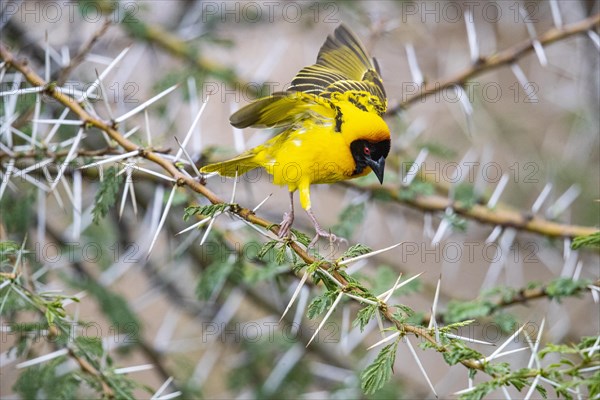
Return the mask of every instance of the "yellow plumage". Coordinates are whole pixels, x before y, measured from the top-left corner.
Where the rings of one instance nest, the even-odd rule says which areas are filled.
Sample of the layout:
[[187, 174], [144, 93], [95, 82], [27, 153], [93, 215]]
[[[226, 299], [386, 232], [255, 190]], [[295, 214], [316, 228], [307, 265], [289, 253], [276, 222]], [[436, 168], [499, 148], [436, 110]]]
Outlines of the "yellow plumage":
[[[360, 41], [342, 24], [329, 36], [319, 52], [316, 64], [303, 68], [294, 79], [289, 89], [255, 101], [233, 114], [229, 120], [234, 127], [281, 128], [282, 132], [262, 145], [253, 148], [230, 160], [205, 166], [200, 171], [204, 173], [216, 172], [224, 176], [241, 175], [255, 168], [262, 167], [272, 176], [275, 184], [288, 186], [290, 194], [298, 190], [302, 207], [308, 211], [317, 231], [317, 236], [332, 236], [321, 229], [311, 211], [310, 184], [332, 183], [365, 175], [374, 169], [379, 179], [383, 180], [383, 168], [390, 146], [390, 132], [382, 116], [385, 112], [387, 104], [385, 93], [375, 60], [370, 61]], [[287, 234], [293, 218], [293, 201], [292, 212], [286, 215], [279, 234]]]

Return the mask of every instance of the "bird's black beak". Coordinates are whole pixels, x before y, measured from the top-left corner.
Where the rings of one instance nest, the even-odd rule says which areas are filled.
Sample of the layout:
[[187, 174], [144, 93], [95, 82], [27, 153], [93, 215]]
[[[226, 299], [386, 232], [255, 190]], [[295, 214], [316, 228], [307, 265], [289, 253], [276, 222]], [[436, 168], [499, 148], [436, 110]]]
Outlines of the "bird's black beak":
[[384, 175], [385, 162], [385, 158], [381, 157], [378, 161], [375, 161], [371, 159], [367, 159], [367, 163], [372, 170], [374, 172], [381, 184], [383, 183]]

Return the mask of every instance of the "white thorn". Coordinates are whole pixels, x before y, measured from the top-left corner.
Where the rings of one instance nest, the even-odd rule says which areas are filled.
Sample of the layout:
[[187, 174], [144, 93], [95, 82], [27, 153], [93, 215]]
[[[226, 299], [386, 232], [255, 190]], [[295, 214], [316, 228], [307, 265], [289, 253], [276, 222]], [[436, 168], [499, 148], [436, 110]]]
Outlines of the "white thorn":
[[403, 178], [401, 184], [405, 187], [411, 184], [414, 179], [417, 175], [420, 169], [423, 164], [429, 153], [429, 152], [426, 148], [422, 148], [418, 154], [415, 160], [410, 167]]
[[271, 192], [268, 196], [255, 207], [252, 210], [253, 213], [255, 213], [272, 195], [272, 193]]
[[[178, 151], [175, 156], [175, 162], [178, 161], [187, 145], [193, 133], [197, 126], [210, 98], [210, 95], [207, 99], [202, 105], [187, 133]], [[190, 163], [194, 164], [193, 163], [190, 158]]]
[[540, 375], [536, 375], [536, 376], [531, 385], [529, 390], [524, 398], [524, 400], [529, 400], [533, 394], [540, 378]]
[[281, 322], [285, 316], [292, 306], [295, 300], [299, 294], [306, 281], [308, 277], [308, 272], [306, 269], [305, 271], [291, 298], [280, 319], [279, 322]]
[[99, 161], [93, 162], [89, 164], [80, 167], [77, 169], [84, 169], [94, 167], [96, 167], [100, 165], [117, 161], [131, 157], [133, 157], [139, 155], [139, 151], [138, 150], [134, 150], [127, 153], [121, 154], [116, 155], [105, 158]]
[[169, 88], [158, 94], [140, 105], [132, 110], [117, 118], [115, 120], [116, 123], [120, 123], [126, 120], [132, 116], [143, 110], [161, 98], [165, 96], [175, 90], [179, 85], [174, 85]]
[[434, 297], [434, 299], [431, 311], [431, 317], [429, 324], [428, 329], [431, 329], [432, 325], [432, 323], [435, 319], [436, 312], [437, 308], [437, 304], [439, 299], [440, 288], [441, 284], [441, 273], [438, 279], [438, 280]]
[[173, 200], [174, 195], [177, 189], [177, 186], [173, 186], [166, 204], [162, 215], [157, 228], [150, 245], [147, 254], [148, 258], [155, 244], [161, 229], [165, 222]]
[[470, 7], [464, 12], [464, 18], [466, 26], [467, 33], [470, 52], [471, 58], [471, 63], [476, 63], [479, 58], [479, 50], [477, 41], [477, 37], [474, 20]]
[[532, 353], [529, 360], [527, 368], [531, 368], [533, 364], [534, 361], [537, 361], [537, 354], [541, 339], [545, 323], [545, 318], [543, 318], [541, 323], [540, 326], [537, 337], [532, 349]]
[[54, 181], [51, 185], [50, 190], [53, 191], [56, 187], [68, 165], [74, 157], [76, 150], [83, 135], [83, 129], [79, 129], [72, 146], [69, 151], [63, 163], [59, 169], [57, 176]]
[[396, 244], [383, 249], [378, 250], [365, 254], [355, 257], [343, 260], [338, 261], [337, 264], [340, 265], [344, 265], [364, 259], [369, 258], [376, 255], [393, 249], [404, 243], [402, 242]]
[[437, 398], [438, 396], [424, 368], [413, 347], [408, 337], [406, 337], [406, 342], [409, 349], [418, 366], [426, 380], [430, 388], [436, 397]]
[[400, 332], [396, 332], [391, 335], [388, 336], [374, 344], [368, 347], [367, 350], [370, 350], [374, 348], [390, 341], [394, 339], [400, 335]]
[[[193, 160], [189, 154], [182, 145], [177, 138], [178, 137], [173, 137], [180, 148], [180, 150], [185, 156], [195, 173], [197, 177], [200, 177], [201, 175], [198, 169]], [[176, 155], [176, 159], [178, 158]]]
[[102, 81], [110, 72], [122, 59], [130, 49], [132, 47], [127, 47], [116, 57], [100, 75], [97, 79], [86, 91], [81, 97], [77, 99], [78, 102], [87, 99], [91, 94], [94, 89], [98, 86], [98, 82]]
[[523, 325], [512, 335], [500, 346], [489, 356], [484, 359], [486, 363], [487, 362], [491, 361], [499, 355], [502, 351], [515, 337], [519, 335], [520, 332], [524, 329], [525, 325]]
[[406, 53], [409, 66], [409, 70], [410, 70], [413, 81], [418, 85], [422, 85], [424, 81], [424, 78], [419, 66], [416, 55], [414, 47], [412, 43], [407, 43], [405, 46]]
[[420, 273], [410, 278], [389, 290], [377, 296], [378, 299], [383, 298], [381, 297], [387, 296], [388, 292], [393, 291], [394, 291], [409, 283], [413, 280], [425, 273], [423, 272]]
[[401, 279], [403, 274], [401, 273], [400, 273], [397, 279], [390, 289], [388, 290], [386, 296], [381, 300], [385, 303], [387, 303], [389, 299], [395, 290], [399, 283]]
[[213, 225], [216, 220], [217, 215], [213, 215], [215, 216], [211, 217], [210, 222], [200, 242], [201, 247], [202, 246], [206, 240], [211, 230]]
[[67, 355], [69, 351], [66, 347], [62, 349], [58, 350], [48, 354], [17, 364], [16, 367], [17, 369], [21, 369], [45, 362], [61, 356]]
[[507, 184], [509, 180], [509, 178], [508, 174], [503, 174], [500, 180], [493, 193], [488, 201], [487, 206], [488, 208], [492, 208], [495, 207]]
[[528, 80], [520, 66], [516, 63], [511, 64], [511, 69], [516, 77], [520, 84], [523, 88], [527, 96], [532, 103], [537, 103], [538, 99], [533, 86], [531, 86], [531, 82]]
[[467, 337], [465, 337], [449, 333], [447, 333], [446, 336], [454, 339], [461, 340], [473, 343], [484, 344], [484, 345], [497, 346], [493, 343], [492, 343], [475, 339]]
[[324, 325], [342, 298], [344, 293], [340, 292], [339, 294], [332, 305], [319, 325], [317, 329], [307, 344], [306, 347], [308, 347], [312, 342]]
[[154, 364], [147, 364], [143, 365], [133, 366], [130, 367], [118, 368], [113, 371], [116, 374], [124, 374], [149, 370], [154, 368]]

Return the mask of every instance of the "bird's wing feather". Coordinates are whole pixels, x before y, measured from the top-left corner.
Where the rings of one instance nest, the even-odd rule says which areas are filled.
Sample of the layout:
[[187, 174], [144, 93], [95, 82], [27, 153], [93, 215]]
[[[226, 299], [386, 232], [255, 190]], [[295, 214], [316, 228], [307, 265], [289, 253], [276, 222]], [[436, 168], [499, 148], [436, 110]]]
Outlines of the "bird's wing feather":
[[320, 49], [316, 64], [303, 68], [295, 77], [288, 91], [300, 91], [327, 98], [334, 92], [343, 93], [350, 91], [359, 91], [366, 92], [377, 98], [384, 107], [387, 103], [385, 91], [376, 60], [368, 57], [362, 44], [343, 23], [334, 31], [333, 35], [329, 35], [325, 43]]
[[221, 162], [210, 164], [201, 168], [200, 171], [203, 173], [209, 173], [216, 172], [223, 176], [235, 177], [237, 175], [242, 175], [247, 172], [260, 166], [254, 159], [255, 155], [253, 152], [249, 151], [232, 159]]
[[298, 121], [307, 117], [324, 118], [334, 118], [334, 112], [326, 101], [308, 93], [296, 92], [277, 92], [270, 96], [255, 101], [247, 105], [236, 112], [230, 117], [230, 122], [234, 127], [241, 128], [251, 127], [262, 128], [273, 128], [286, 127], [293, 124]]

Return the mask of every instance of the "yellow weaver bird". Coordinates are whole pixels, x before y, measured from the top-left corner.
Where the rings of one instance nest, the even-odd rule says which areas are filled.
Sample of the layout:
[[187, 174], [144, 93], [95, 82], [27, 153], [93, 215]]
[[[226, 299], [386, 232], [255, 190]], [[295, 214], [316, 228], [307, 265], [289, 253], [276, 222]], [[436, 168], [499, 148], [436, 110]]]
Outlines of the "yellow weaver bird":
[[296, 76], [288, 89], [257, 100], [235, 112], [230, 118], [231, 125], [238, 128], [282, 128], [281, 132], [265, 143], [249, 150], [232, 159], [203, 167], [200, 172], [207, 173], [216, 172], [223, 176], [233, 177], [262, 166], [272, 177], [275, 184], [288, 186], [291, 205], [290, 213], [285, 213], [279, 228], [279, 237], [288, 236], [294, 217], [293, 194], [297, 189], [300, 194], [300, 201], [314, 225], [317, 234], [310, 245], [311, 248], [321, 236], [336, 241], [336, 236], [322, 229], [312, 211], [310, 188], [311, 184], [331, 183], [363, 176], [373, 171], [381, 183], [383, 182], [385, 161], [390, 149], [390, 131], [382, 117], [387, 107], [387, 99], [376, 60], [368, 57], [362, 44], [345, 25], [341, 25], [329, 36], [319, 51], [316, 64], [303, 68]]

